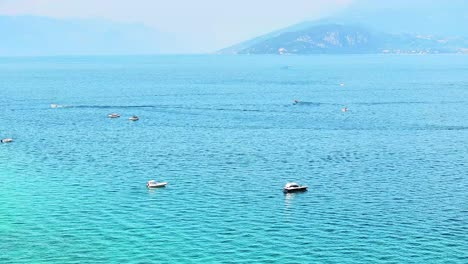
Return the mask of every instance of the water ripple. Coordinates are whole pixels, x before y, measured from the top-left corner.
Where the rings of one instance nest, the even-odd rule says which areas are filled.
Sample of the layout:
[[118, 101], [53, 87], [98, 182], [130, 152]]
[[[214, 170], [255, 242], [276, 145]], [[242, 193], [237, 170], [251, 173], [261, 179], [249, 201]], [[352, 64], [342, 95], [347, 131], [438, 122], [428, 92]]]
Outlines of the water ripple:
[[[382, 56], [353, 62], [353, 68], [343, 70], [341, 62], [337, 64], [318, 58], [312, 64], [309, 57], [266, 57], [264, 62], [242, 57], [217, 59], [211, 64], [200, 58], [156, 58], [122, 62], [95, 58], [69, 64], [56, 58], [12, 67], [0, 72], [0, 87], [7, 97], [1, 97], [0, 136], [15, 138], [14, 144], [0, 144], [0, 263], [442, 263], [465, 263], [467, 258], [468, 189], [467, 166], [468, 138], [465, 106], [467, 75], [454, 69], [467, 63], [450, 61], [452, 71], [438, 71], [443, 56], [421, 68], [420, 57], [414, 57], [405, 65], [382, 63]], [[283, 195], [282, 186], [290, 180], [309, 185], [309, 192]], [[148, 190], [144, 184], [150, 179], [169, 181], [165, 189]], [[123, 118], [109, 120], [107, 113], [117, 111]], [[49, 103], [61, 103], [72, 107], [51, 109]], [[130, 123], [125, 117], [135, 114], [142, 119]], [[279, 70], [285, 61], [295, 70]], [[291, 98], [303, 98], [304, 102], [294, 105]], [[349, 80], [343, 88], [337, 85], [343, 80]], [[350, 109], [345, 114], [340, 109], [345, 106]]]

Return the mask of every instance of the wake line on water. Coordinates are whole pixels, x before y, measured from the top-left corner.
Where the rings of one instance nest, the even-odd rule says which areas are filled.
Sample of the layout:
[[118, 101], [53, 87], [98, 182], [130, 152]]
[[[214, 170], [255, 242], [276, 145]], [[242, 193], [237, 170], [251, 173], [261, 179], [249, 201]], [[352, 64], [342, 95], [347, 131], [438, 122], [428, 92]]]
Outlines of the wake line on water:
[[[368, 106], [389, 105], [403, 105], [422, 104], [457, 104], [466, 103], [466, 101], [441, 101], [437, 102], [421, 101], [397, 101], [393, 102], [389, 101], [390, 102], [356, 102], [346, 103], [347, 106], [348, 105], [364, 105]], [[345, 103], [331, 103], [317, 102], [297, 101], [299, 102], [295, 102], [291, 105], [315, 106], [328, 105], [344, 105]]]
[[82, 108], [89, 109], [102, 109], [121, 108], [125, 109], [128, 108], [158, 108], [163, 107], [165, 106], [151, 105], [65, 105], [51, 104], [50, 107], [55, 109], [56, 108], [79, 108], [84, 109]]
[[131, 108], [159, 108], [162, 106], [150, 105], [116, 105], [112, 106], [108, 105], [79, 105], [75, 106], [70, 106], [66, 108], [84, 108], [101, 109], [120, 108], [126, 109]]
[[[194, 110], [215, 111], [220, 111], [243, 112], [267, 112], [262, 110], [254, 109], [240, 109], [220, 108], [198, 107], [186, 107], [174, 105], [61, 105], [52, 104], [50, 108], [64, 108], [71, 109], [69, 108], [84, 109], [132, 109], [139, 108], [156, 109], [169, 110], [173, 109], [182, 110]], [[267, 111], [270, 112], [272, 111]]]
[[350, 104], [361, 105], [371, 105], [369, 106], [376, 105], [402, 105], [421, 104], [454, 104], [467, 103], [463, 101], [442, 101], [438, 102], [420, 101], [396, 101], [394, 102], [362, 102], [352, 103]]

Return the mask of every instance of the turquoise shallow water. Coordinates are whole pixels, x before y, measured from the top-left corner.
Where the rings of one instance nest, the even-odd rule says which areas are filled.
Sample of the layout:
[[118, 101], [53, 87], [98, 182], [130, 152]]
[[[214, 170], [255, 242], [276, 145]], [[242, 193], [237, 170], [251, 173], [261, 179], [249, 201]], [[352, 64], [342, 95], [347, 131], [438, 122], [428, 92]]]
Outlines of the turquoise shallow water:
[[[0, 58], [0, 137], [14, 137], [15, 143], [0, 145], [0, 263], [466, 263], [468, 259], [468, 110], [468, 57], [464, 56], [226, 56], [82, 57], [30, 58]], [[310, 185], [309, 193], [284, 195], [280, 188], [291, 180]], [[166, 189], [147, 190], [144, 183], [150, 179], [170, 181]], [[121, 113], [123, 118], [112, 120], [105, 117], [112, 112]], [[130, 122], [125, 119], [134, 114], [140, 116], [140, 122]], [[50, 109], [51, 102], [70, 107]], [[302, 104], [292, 105], [294, 99], [302, 100]], [[350, 112], [340, 112], [346, 105]]]

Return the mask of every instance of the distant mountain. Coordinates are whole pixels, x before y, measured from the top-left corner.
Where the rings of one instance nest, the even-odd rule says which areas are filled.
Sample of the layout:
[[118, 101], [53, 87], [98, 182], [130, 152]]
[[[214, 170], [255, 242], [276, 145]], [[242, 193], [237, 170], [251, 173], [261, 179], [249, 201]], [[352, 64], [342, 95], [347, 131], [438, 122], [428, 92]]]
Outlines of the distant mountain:
[[0, 34], [3, 38], [0, 42], [0, 56], [55, 55], [100, 55], [123, 54], [151, 54], [156, 53], [169, 52], [174, 49], [174, 42], [172, 36], [158, 32], [141, 24], [124, 24], [100, 20], [82, 19], [55, 19], [46, 17], [28, 16], [0, 16]]
[[278, 30], [272, 32], [240, 43], [223, 49], [217, 52], [217, 53], [222, 54], [236, 54], [241, 53], [241, 51], [246, 49], [257, 44], [267, 40], [273, 38], [277, 37], [284, 33], [291, 32], [299, 31], [307, 28], [312, 25], [316, 25], [316, 22], [305, 22], [301, 23]]
[[468, 7], [465, 0], [453, 0], [448, 2], [439, 0], [430, 1], [420, 0], [409, 1], [403, 0], [387, 1], [355, 0], [354, 5], [334, 16], [321, 20], [304, 22], [241, 43], [219, 51], [222, 54], [306, 54], [329, 53], [462, 53], [468, 53], [468, 27], [463, 26], [468, 24]]
[[[465, 52], [464, 47], [468, 47], [468, 42], [463, 38], [443, 38], [427, 35], [397, 34], [380, 33], [361, 26], [352, 25], [330, 24], [316, 24], [314, 23], [303, 29], [297, 26], [289, 31], [273, 35], [271, 34], [234, 47], [230, 49], [230, 53], [243, 54], [343, 54], [382, 53], [448, 53]], [[226, 50], [220, 52], [226, 53]]]

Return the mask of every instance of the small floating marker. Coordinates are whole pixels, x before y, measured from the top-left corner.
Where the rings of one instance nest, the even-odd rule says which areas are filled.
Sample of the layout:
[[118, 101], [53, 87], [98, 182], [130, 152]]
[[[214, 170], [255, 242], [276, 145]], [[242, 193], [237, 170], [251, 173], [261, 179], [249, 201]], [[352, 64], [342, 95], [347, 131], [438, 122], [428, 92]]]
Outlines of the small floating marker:
[[341, 88], [342, 87], [346, 85], [344, 83], [340, 83]]

